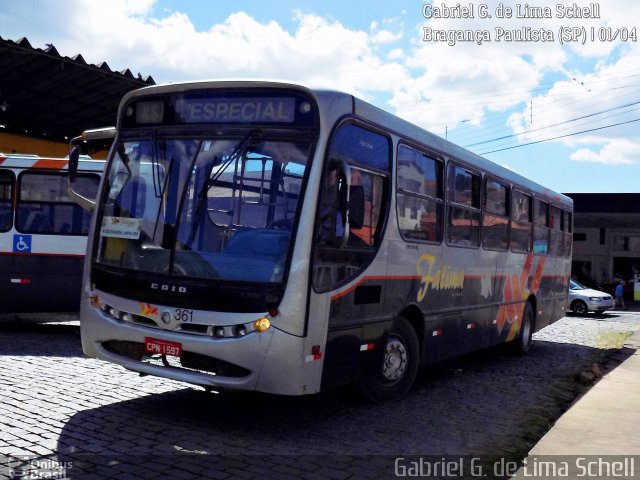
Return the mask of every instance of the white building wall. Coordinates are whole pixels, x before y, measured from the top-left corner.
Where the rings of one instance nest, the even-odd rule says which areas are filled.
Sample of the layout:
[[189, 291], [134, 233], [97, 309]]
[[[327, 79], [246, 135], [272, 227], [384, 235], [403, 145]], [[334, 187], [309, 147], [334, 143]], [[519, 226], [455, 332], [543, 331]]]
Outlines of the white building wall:
[[[573, 274], [575, 278], [586, 283], [587, 277], [593, 285], [597, 286], [614, 283], [620, 279], [616, 276], [621, 272], [614, 272], [614, 258], [623, 258], [636, 259], [640, 257], [640, 229], [605, 229], [603, 243], [600, 228], [576, 228], [574, 232], [573, 253]], [[632, 239], [623, 244], [617, 237], [628, 237]], [[583, 240], [579, 239], [582, 235], [587, 237]]]

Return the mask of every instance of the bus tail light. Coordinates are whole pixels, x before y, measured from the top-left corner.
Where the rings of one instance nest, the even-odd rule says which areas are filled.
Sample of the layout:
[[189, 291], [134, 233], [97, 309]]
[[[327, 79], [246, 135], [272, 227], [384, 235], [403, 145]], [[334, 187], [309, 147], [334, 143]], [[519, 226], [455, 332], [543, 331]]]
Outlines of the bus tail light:
[[320, 360], [322, 357], [321, 349], [320, 345], [315, 345], [312, 347], [312, 351], [311, 353], [313, 357], [314, 360]]

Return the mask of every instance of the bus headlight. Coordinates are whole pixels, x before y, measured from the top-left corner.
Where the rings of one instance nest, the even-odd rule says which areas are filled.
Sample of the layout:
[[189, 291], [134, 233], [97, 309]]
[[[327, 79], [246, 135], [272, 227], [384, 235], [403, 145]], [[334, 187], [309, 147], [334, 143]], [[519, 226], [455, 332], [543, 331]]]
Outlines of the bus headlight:
[[270, 322], [267, 318], [263, 317], [255, 321], [254, 324], [255, 330], [259, 332], [263, 332], [269, 329], [270, 327]]

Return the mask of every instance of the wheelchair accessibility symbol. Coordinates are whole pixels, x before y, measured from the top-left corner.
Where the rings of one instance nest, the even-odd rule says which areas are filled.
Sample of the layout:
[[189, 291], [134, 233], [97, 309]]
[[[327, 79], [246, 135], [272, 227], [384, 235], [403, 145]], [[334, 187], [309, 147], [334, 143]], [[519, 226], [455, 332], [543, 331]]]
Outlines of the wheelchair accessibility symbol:
[[13, 237], [13, 253], [31, 253], [32, 237], [31, 235], [25, 235], [15, 234]]

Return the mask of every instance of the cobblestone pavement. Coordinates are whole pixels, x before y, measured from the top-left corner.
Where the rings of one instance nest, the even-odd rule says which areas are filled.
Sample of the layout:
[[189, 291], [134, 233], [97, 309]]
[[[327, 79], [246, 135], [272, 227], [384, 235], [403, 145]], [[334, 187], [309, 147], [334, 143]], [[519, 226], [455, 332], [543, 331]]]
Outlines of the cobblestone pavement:
[[399, 456], [513, 456], [521, 459], [584, 388], [577, 380], [579, 373], [597, 363], [605, 370], [621, 360], [619, 351], [605, 348], [608, 337], [640, 330], [640, 313], [615, 312], [602, 316], [566, 317], [536, 334], [532, 351], [525, 357], [512, 357], [499, 347], [424, 369], [410, 395], [402, 401], [378, 405], [367, 404], [351, 387], [307, 397], [284, 397], [250, 393], [211, 394], [182, 383], [138, 375], [111, 364], [84, 357], [80, 347], [77, 322], [49, 324], [0, 324], [0, 478], [51, 478], [110, 478], [129, 479], [152, 478], [312, 478], [394, 478], [394, 459]]

